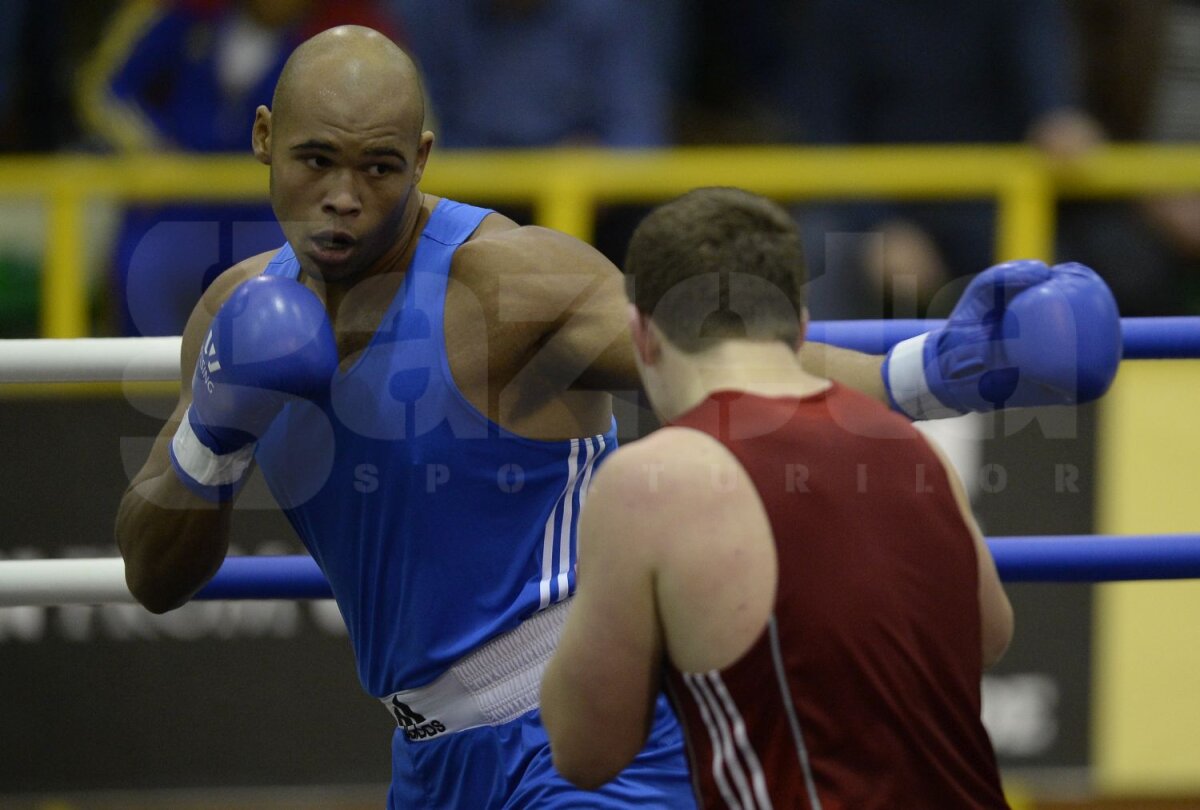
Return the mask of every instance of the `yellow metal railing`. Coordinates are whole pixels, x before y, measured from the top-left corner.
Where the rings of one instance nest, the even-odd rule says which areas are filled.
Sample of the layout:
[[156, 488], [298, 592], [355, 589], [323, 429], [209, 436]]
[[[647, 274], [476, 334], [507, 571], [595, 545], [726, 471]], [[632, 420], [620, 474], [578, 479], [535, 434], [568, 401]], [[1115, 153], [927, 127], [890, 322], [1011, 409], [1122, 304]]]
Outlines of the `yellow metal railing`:
[[[702, 148], [639, 151], [569, 150], [484, 152], [434, 152], [422, 187], [432, 192], [469, 201], [532, 204], [535, 221], [590, 241], [596, 207], [604, 203], [657, 202], [700, 185], [734, 185], [783, 200], [844, 199], [994, 199], [997, 203], [997, 257], [1052, 257], [1055, 203], [1061, 197], [1112, 197], [1200, 189], [1200, 146], [1119, 145], [1107, 147], [1069, 166], [1056, 165], [1025, 147], [907, 147], [806, 148], [792, 147]], [[83, 211], [89, 200], [266, 199], [268, 171], [248, 157], [155, 155], [134, 157], [19, 157], [0, 160], [0, 198], [33, 198], [46, 204], [48, 221], [42, 291], [41, 334], [45, 337], [78, 337], [87, 333]]]

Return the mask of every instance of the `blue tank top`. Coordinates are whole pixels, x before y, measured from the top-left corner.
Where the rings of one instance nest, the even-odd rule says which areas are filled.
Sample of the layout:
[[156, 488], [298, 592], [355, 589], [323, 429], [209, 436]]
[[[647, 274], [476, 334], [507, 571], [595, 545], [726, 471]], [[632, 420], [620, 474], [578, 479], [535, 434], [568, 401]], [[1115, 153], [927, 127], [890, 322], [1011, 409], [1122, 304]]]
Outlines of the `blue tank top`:
[[[536, 612], [569, 596], [576, 586], [576, 523], [594, 466], [616, 446], [615, 420], [606, 434], [562, 441], [535, 441], [506, 432], [466, 400], [452, 379], [444, 339], [443, 316], [447, 281], [454, 253], [490, 211], [441, 199], [427, 220], [405, 279], [366, 349], [352, 367], [336, 374], [326, 400], [290, 403], [258, 444], [256, 459], [274, 496], [328, 580], [349, 631], [363, 688], [378, 697], [427, 684], [456, 660]], [[290, 246], [285, 244], [264, 272], [297, 278], [301, 269]]]

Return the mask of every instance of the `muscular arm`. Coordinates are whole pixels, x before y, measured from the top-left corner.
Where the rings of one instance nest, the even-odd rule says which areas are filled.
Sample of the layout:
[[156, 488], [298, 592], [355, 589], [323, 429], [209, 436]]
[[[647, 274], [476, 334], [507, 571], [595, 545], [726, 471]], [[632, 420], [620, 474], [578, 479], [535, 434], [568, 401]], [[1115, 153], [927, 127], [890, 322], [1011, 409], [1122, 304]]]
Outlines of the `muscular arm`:
[[775, 600], [776, 563], [770, 525], [752, 481], [729, 451], [705, 434], [683, 428], [666, 428], [618, 450], [597, 473], [579, 524], [579, 586], [556, 654], [546, 670], [540, 706], [556, 766], [565, 777], [583, 787], [596, 787], [617, 775], [643, 746], [652, 721], [666, 656], [683, 672], [701, 672], [721, 668], [738, 659], [762, 633]]
[[872, 355], [831, 345], [806, 341], [801, 348], [800, 357], [804, 369], [810, 373], [836, 381], [845, 386], [856, 390], [886, 405], [890, 405], [884, 385], [881, 370], [883, 355]]
[[630, 466], [631, 455], [619, 450], [596, 475], [579, 527], [580, 582], [559, 646], [544, 675], [541, 697], [542, 718], [550, 738], [554, 764], [564, 777], [581, 787], [595, 789], [617, 775], [643, 747], [652, 722], [654, 705], [660, 686], [663, 644], [656, 606], [652, 546], [639, 541], [645, 537], [645, 524], [655, 522], [639, 506], [637, 489], [646, 478]]
[[232, 503], [213, 504], [196, 495], [181, 482], [172, 467], [168, 453], [170, 443], [192, 400], [191, 380], [203, 340], [214, 313], [239, 283], [261, 271], [265, 258], [256, 256], [222, 274], [211, 286], [193, 312], [184, 331], [181, 354], [181, 390], [179, 402], [156, 439], [147, 461], [131, 482], [119, 505], [115, 530], [116, 543], [125, 562], [126, 581], [133, 596], [149, 610], [160, 614], [183, 604], [215, 574], [224, 559], [228, 546]]
[[[608, 392], [630, 399], [641, 388], [628, 329], [628, 303], [621, 272], [593, 247], [560, 233], [543, 229], [523, 229], [542, 268], [535, 288], [527, 288], [528, 280], [520, 288], [522, 298], [538, 297], [556, 302], [552, 314], [554, 330], [541, 349], [575, 388]], [[823, 344], [805, 343], [801, 351], [802, 364], [809, 372], [832, 379], [886, 404], [887, 398], [880, 372], [882, 357]]]

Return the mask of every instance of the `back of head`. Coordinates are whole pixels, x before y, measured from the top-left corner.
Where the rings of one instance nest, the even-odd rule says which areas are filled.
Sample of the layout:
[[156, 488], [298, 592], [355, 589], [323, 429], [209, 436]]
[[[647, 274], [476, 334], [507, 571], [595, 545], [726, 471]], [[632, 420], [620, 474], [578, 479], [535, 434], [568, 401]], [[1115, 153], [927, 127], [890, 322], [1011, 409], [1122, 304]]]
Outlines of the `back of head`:
[[699, 352], [725, 339], [778, 340], [794, 347], [801, 337], [806, 271], [799, 233], [789, 213], [770, 200], [737, 188], [698, 188], [655, 209], [637, 227], [630, 242], [625, 265], [627, 294], [639, 311], [648, 316], [674, 345], [686, 352]]

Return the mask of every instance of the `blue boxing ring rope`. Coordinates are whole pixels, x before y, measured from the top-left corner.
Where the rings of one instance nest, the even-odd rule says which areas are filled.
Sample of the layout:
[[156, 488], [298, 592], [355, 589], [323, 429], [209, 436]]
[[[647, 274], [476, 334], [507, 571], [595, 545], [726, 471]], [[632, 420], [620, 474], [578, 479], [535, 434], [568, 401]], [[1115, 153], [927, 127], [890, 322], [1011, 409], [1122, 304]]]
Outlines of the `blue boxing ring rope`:
[[[987, 540], [1002, 579], [1009, 582], [1091, 583], [1113, 581], [1183, 579], [1200, 578], [1200, 535], [1099, 536], [1095, 535], [993, 537]], [[0, 562], [0, 607], [134, 602], [124, 582], [123, 561], [115, 558], [16, 560]], [[330, 586], [313, 559], [305, 554], [274, 556], [237, 556], [227, 558], [213, 579], [193, 598], [199, 600], [303, 600], [332, 598]]]
[[[1123, 359], [1200, 359], [1200, 316], [1173, 316], [1169, 317], [1122, 318]], [[873, 354], [882, 354], [898, 342], [937, 328], [945, 324], [943, 320], [897, 319], [893, 320], [856, 320], [812, 322], [809, 326], [807, 339]]]
[[[1099, 536], [1095, 535], [995, 537], [987, 540], [1002, 579], [1009, 582], [1084, 582], [1200, 578], [1200, 535]], [[312, 558], [302, 555], [268, 557], [235, 557], [227, 559], [218, 573], [194, 598], [201, 599], [318, 599], [333, 597], [329, 585]]]
[[[0, 340], [0, 383], [179, 381], [180, 337], [175, 337], [131, 338], [19, 339]], [[1200, 359], [1200, 316], [1122, 318], [1123, 359]], [[816, 321], [809, 324], [807, 339], [880, 355], [900, 341], [933, 329], [946, 322], [937, 320], [904, 320], [848, 321]]]

